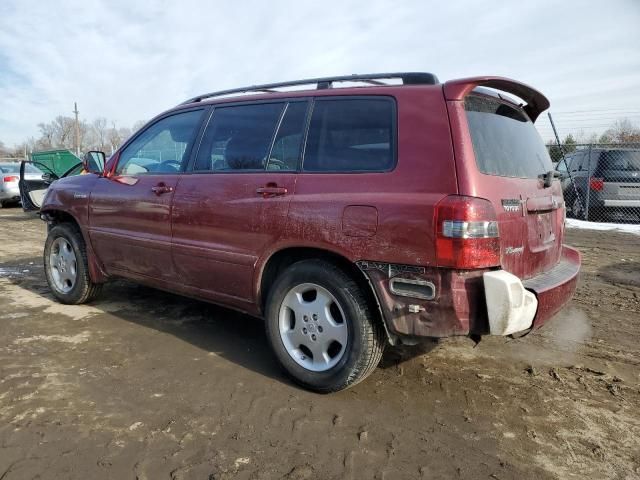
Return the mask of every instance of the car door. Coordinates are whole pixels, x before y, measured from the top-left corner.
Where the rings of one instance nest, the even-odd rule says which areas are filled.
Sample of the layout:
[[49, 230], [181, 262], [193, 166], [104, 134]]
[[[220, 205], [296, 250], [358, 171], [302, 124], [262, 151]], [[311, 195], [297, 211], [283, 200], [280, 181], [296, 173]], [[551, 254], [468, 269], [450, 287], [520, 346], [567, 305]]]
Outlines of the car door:
[[214, 107], [192, 166], [180, 180], [176, 190], [172, 215], [173, 235], [172, 251], [178, 279], [199, 294], [232, 305], [251, 304], [254, 269], [257, 260], [285, 231], [289, 205], [294, 190], [308, 104], [307, 100], [286, 102], [282, 101]]
[[163, 281], [172, 281], [174, 272], [170, 253], [171, 231], [171, 202], [180, 173], [186, 166], [200, 123], [205, 108], [199, 108], [166, 115], [153, 122], [125, 145], [119, 153], [114, 173], [99, 179], [91, 193], [89, 212], [90, 237], [95, 252], [109, 273], [127, 276], [144, 276]]
[[45, 164], [35, 161], [22, 161], [20, 168], [20, 178], [19, 185], [21, 205], [24, 211], [36, 211], [40, 209], [45, 195], [50, 185], [59, 178], [81, 174], [83, 164], [79, 163], [60, 174], [59, 175]]

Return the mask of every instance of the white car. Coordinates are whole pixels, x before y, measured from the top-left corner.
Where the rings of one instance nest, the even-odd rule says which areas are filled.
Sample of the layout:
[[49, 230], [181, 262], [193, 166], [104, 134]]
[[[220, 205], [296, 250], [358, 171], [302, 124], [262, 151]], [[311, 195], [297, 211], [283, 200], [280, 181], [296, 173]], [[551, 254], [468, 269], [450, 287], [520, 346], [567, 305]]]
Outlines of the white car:
[[[0, 163], [0, 208], [10, 203], [17, 204], [20, 200], [19, 182], [20, 178], [20, 163]], [[37, 180], [42, 179], [43, 174], [41, 170], [32, 165], [27, 164], [25, 172], [25, 179], [32, 180]]]

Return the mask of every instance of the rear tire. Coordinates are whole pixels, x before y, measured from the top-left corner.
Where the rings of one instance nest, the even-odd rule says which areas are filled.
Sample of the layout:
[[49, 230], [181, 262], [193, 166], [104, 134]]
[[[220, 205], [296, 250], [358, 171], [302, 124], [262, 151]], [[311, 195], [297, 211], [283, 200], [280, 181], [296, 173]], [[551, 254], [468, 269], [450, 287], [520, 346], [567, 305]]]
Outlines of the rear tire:
[[334, 264], [321, 260], [304, 260], [293, 264], [278, 277], [269, 293], [266, 308], [266, 333], [272, 348], [279, 362], [289, 376], [298, 384], [308, 389], [322, 393], [336, 392], [353, 386], [371, 374], [381, 359], [385, 344], [384, 330], [364, 292], [349, 274]]
[[68, 223], [62, 223], [52, 227], [49, 231], [44, 250], [44, 266], [46, 278], [50, 288], [57, 300], [64, 304], [82, 304], [90, 301], [98, 295], [102, 288], [102, 284], [97, 284], [92, 281], [89, 274], [86, 246], [82, 234], [76, 226]]

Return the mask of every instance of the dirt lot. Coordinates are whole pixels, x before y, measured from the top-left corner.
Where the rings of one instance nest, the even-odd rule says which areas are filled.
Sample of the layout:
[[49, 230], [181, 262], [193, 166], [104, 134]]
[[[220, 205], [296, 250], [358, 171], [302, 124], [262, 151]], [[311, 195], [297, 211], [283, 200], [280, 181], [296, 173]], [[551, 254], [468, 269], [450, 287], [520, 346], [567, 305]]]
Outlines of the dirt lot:
[[285, 380], [268, 349], [261, 322], [227, 310], [121, 281], [109, 285], [94, 305], [68, 308], [52, 301], [43, 276], [41, 254], [45, 233], [44, 223], [15, 209], [0, 210], [0, 480], [69, 478], [114, 479], [254, 479], [467, 478], [471, 479], [640, 478], [640, 237], [623, 234], [570, 230], [568, 241], [584, 253], [584, 267], [578, 292], [570, 307], [542, 330], [521, 339], [486, 338], [476, 348], [470, 339], [459, 338], [417, 348], [387, 351], [381, 367], [365, 382], [345, 392], [324, 397], [304, 391]]

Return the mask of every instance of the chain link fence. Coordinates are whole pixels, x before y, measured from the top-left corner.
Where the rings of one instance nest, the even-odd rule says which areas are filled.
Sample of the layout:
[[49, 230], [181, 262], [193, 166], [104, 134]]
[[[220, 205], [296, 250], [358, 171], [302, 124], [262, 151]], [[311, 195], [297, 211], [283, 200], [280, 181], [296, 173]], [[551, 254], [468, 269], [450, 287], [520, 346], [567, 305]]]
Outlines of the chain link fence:
[[640, 224], [640, 144], [572, 144], [568, 145], [549, 145], [548, 149], [561, 179], [568, 217], [584, 220], [602, 222], [631, 223]]

